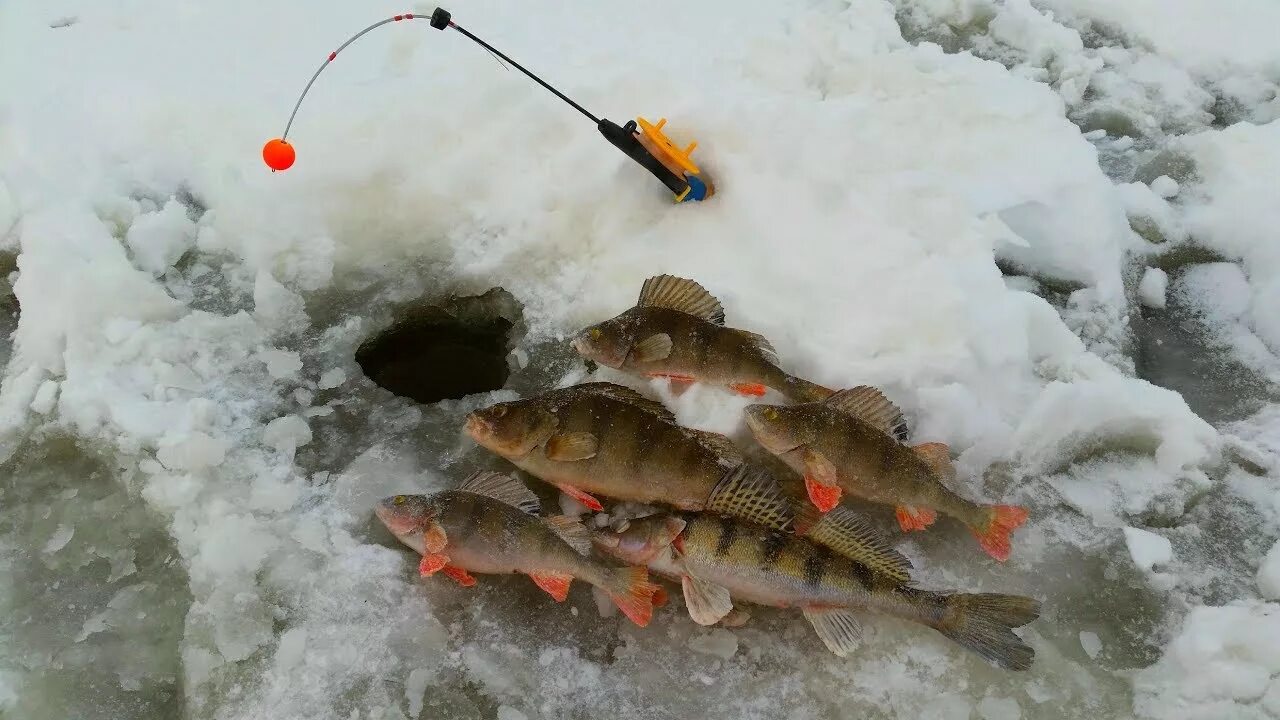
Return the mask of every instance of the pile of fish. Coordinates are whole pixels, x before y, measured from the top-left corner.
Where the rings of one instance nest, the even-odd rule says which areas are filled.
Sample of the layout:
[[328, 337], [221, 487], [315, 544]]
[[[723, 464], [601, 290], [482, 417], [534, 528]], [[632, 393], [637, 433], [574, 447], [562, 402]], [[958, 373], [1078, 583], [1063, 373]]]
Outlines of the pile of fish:
[[[836, 392], [784, 372], [766, 338], [727, 326], [720, 303], [695, 281], [662, 274], [645, 281], [636, 307], [581, 332], [571, 343], [582, 357], [631, 375], [670, 379], [677, 393], [693, 383], [712, 384], [758, 398], [775, 389], [793, 405], [748, 405], [745, 420], [758, 443], [803, 477], [803, 491], [790, 494], [768, 471], [752, 464], [728, 437], [679, 425], [670, 409], [626, 386], [593, 381], [475, 410], [467, 418], [466, 431], [478, 444], [594, 511], [605, 511], [604, 501], [643, 503], [658, 510], [591, 530], [571, 516], [541, 517], [536, 495], [511, 475], [480, 471], [454, 489], [432, 495], [399, 495], [381, 500], [375, 513], [401, 541], [422, 555], [420, 571], [424, 576], [441, 572], [467, 587], [475, 582], [470, 573], [524, 573], [559, 602], [566, 598], [571, 579], [579, 578], [606, 592], [630, 620], [643, 627], [667, 595], [648, 572], [680, 584], [688, 613], [697, 624], [741, 624], [750, 613], [741, 603], [799, 609], [831, 652], [843, 657], [858, 644], [858, 611], [871, 610], [924, 624], [1001, 667], [1018, 671], [1030, 667], [1035, 652], [1012, 631], [1039, 617], [1039, 602], [1023, 596], [937, 592], [913, 586], [910, 565], [864, 517], [842, 502], [843, 494], [894, 507], [902, 530], [926, 529], [941, 510], [969, 527], [986, 553], [1003, 562], [1010, 554], [1010, 533], [1028, 519], [1023, 507], [972, 503], [946, 487], [956, 476], [946, 444], [908, 445], [903, 414], [876, 388], [860, 386]], [[594, 552], [625, 564], [619, 567], [594, 556]]]

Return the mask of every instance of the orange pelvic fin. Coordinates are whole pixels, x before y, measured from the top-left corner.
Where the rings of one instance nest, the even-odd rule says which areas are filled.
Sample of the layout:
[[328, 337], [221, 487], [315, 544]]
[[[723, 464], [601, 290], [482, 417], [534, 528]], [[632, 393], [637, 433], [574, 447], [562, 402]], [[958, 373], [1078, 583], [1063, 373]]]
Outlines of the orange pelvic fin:
[[656, 586], [651, 598], [652, 604], [655, 607], [661, 607], [666, 605], [669, 599], [666, 589], [660, 586]]
[[424, 533], [424, 546], [428, 553], [433, 554], [441, 553], [447, 545], [447, 536], [442, 526], [435, 522], [430, 522]]
[[765, 395], [767, 391], [767, 386], [757, 383], [733, 383], [728, 386], [734, 391], [745, 396], [756, 397], [760, 397]]
[[476, 580], [463, 568], [451, 565], [447, 565], [442, 569], [442, 573], [454, 580], [462, 587], [470, 587], [476, 585]]
[[530, 577], [537, 586], [547, 592], [558, 602], [566, 601], [572, 579], [571, 575], [561, 573], [549, 572], [547, 573], [529, 573]]
[[599, 512], [603, 510], [603, 505], [595, 498], [591, 495], [581, 490], [565, 484], [556, 484], [556, 487], [589, 509], [595, 512]]
[[812, 475], [805, 474], [805, 486], [810, 500], [820, 512], [826, 513], [838, 505], [843, 491], [839, 486], [824, 484]]
[[982, 549], [993, 558], [1002, 562], [1007, 560], [1011, 553], [1011, 543], [1010, 536], [1013, 530], [1025, 523], [1028, 518], [1028, 512], [1024, 507], [1004, 505], [991, 506], [992, 519], [985, 531], [974, 530]]
[[419, 567], [420, 576], [428, 577], [445, 568], [449, 561], [447, 556], [439, 554], [428, 553], [423, 555]]
[[937, 512], [931, 509], [906, 505], [896, 506], [896, 516], [902, 531], [924, 530], [936, 520]]

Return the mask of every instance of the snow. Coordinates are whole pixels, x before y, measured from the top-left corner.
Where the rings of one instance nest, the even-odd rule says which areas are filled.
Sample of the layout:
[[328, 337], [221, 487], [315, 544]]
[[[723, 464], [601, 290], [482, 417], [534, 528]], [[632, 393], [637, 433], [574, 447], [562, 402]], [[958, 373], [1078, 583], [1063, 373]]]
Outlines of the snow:
[[1140, 672], [1135, 680], [1135, 706], [1140, 716], [1155, 718], [1174, 716], [1196, 718], [1230, 717], [1246, 720], [1274, 717], [1280, 710], [1276, 675], [1280, 673], [1280, 606], [1271, 603], [1240, 602], [1220, 607], [1205, 606], [1193, 609], [1157, 664]]
[[[13, 291], [21, 307], [0, 394], [0, 455], [18, 464], [47, 450], [49, 472], [78, 496], [0, 495], [24, 522], [0, 538], [1, 618], [36, 616], [73, 581], [100, 585], [54, 622], [79, 655], [0, 650], [0, 707], [31, 718], [123, 702], [120, 717], [294, 718], [635, 716], [1040, 717], [1070, 706], [1104, 717], [1246, 717], [1280, 713], [1275, 607], [1255, 597], [1277, 598], [1280, 435], [1270, 398], [1250, 419], [1216, 428], [1175, 391], [1146, 382], [1134, 357], [1131, 297], [1151, 307], [1191, 308], [1216, 343], [1265, 370], [1280, 344], [1280, 245], [1276, 6], [1271, 3], [935, 0], [617, 5], [606, 12], [541, 2], [518, 14], [492, 0], [469, 3], [455, 18], [611, 119], [663, 116], [720, 185], [705, 205], [677, 205], [570, 110], [457, 35], [398, 24], [370, 33], [323, 74], [290, 131], [300, 159], [288, 173], [267, 173], [257, 157], [322, 54], [382, 11], [279, 0], [242, 7], [67, 2], [5, 6], [1, 32], [0, 177], [0, 246], [18, 253]], [[446, 488], [491, 461], [458, 431], [468, 409], [575, 379], [620, 379], [667, 403], [683, 422], [747, 442], [738, 397], [700, 386], [676, 398], [664, 384], [582, 372], [562, 345], [570, 332], [630, 307], [644, 278], [664, 271], [697, 279], [724, 303], [730, 324], [767, 335], [790, 370], [825, 385], [877, 384], [908, 414], [916, 442], [947, 442], [958, 460], [957, 492], [1032, 508], [1007, 565], [988, 563], [965, 533], [941, 527], [904, 542], [927, 586], [1031, 593], [1046, 601], [1046, 617], [1027, 632], [1038, 658], [1028, 675], [1001, 674], [939, 638], [869, 616], [858, 656], [837, 663], [795, 611], [757, 612], [743, 629], [697, 628], [676, 599], [640, 630], [579, 587], [559, 606], [518, 578], [484, 578], [470, 591], [417, 578], [412, 559], [369, 520], [378, 497]], [[503, 286], [520, 300], [526, 326], [506, 390], [421, 407], [373, 386], [353, 360], [355, 348], [403, 302]], [[96, 685], [70, 671], [105, 664], [126, 641], [133, 659]], [[1193, 171], [1136, 171], [1161, 153], [1186, 159]], [[144, 546], [121, 510], [130, 509], [160, 525]], [[1166, 256], [1195, 245], [1218, 256], [1180, 267]]]
[[1158, 268], [1147, 268], [1139, 284], [1138, 294], [1141, 301], [1147, 308], [1162, 309], [1166, 307], [1166, 294], [1168, 286], [1168, 275]]
[[1180, 187], [1178, 182], [1166, 175], [1161, 175], [1156, 178], [1149, 184], [1152, 190], [1160, 197], [1166, 199], [1172, 198], [1178, 194]]

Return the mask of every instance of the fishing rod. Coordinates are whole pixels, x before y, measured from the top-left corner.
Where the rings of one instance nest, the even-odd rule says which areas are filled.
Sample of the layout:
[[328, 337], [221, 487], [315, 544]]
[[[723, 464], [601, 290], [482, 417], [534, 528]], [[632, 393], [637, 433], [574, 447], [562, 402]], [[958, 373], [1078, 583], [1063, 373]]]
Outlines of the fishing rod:
[[391, 23], [429, 19], [430, 26], [439, 30], [452, 29], [512, 66], [588, 118], [607, 141], [657, 178], [673, 195], [676, 203], [704, 200], [714, 194], [714, 186], [690, 156], [697, 145], [695, 141], [682, 149], [677, 147], [663, 131], [667, 119], [662, 118], [654, 125], [641, 116], [620, 126], [609, 119], [600, 118], [517, 62], [453, 21], [450, 12], [437, 7], [430, 17], [408, 13], [396, 15], [373, 23], [349, 38], [328, 56], [311, 77], [298, 98], [281, 137], [267, 141], [262, 150], [263, 159], [273, 172], [286, 170], [294, 164], [297, 152], [287, 138], [303, 100], [322, 72], [352, 43], [377, 28]]

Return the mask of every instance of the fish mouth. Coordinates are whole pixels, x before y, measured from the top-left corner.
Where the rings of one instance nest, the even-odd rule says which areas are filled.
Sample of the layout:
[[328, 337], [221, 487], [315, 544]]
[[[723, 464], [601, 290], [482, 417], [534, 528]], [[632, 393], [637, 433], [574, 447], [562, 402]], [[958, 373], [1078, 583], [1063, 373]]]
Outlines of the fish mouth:
[[375, 515], [390, 532], [398, 537], [402, 537], [411, 533], [418, 529], [421, 525], [420, 521], [397, 510], [388, 499], [381, 502], [373, 508]]
[[464, 427], [465, 431], [469, 436], [478, 441], [491, 436], [493, 433], [493, 425], [489, 422], [475, 413], [472, 413], [467, 416]]

